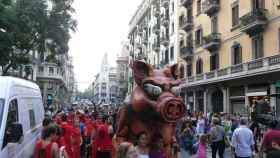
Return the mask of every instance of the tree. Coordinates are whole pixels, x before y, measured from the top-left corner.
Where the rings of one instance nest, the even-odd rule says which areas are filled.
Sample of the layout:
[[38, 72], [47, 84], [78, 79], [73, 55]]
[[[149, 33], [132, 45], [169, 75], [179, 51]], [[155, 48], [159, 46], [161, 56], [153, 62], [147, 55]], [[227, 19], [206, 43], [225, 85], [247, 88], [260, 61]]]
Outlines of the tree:
[[51, 56], [55, 56], [54, 54], [60, 54], [67, 53], [68, 49], [68, 42], [70, 38], [70, 30], [75, 31], [77, 25], [76, 21], [72, 17], [72, 13], [74, 13], [72, 6], [73, 0], [19, 0], [12, 2], [9, 0], [0, 0], [0, 65], [2, 68], [2, 75], [7, 75], [10, 68], [15, 69], [21, 65], [25, 65], [31, 62], [29, 55], [31, 51], [41, 53], [45, 53], [48, 49], [52, 54]]

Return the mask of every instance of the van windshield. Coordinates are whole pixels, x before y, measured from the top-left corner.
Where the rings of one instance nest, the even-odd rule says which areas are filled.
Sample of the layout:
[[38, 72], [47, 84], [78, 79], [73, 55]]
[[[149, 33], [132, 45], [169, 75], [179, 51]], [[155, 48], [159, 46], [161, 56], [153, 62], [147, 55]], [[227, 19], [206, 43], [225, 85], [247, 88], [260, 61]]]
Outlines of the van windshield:
[[4, 106], [5, 100], [0, 98], [0, 126], [1, 128], [3, 114]]

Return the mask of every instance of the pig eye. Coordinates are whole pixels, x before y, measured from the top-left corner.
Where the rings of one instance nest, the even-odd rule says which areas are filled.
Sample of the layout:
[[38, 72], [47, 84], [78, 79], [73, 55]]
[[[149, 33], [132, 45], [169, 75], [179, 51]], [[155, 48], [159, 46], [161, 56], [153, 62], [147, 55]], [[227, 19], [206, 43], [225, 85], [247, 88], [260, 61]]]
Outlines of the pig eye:
[[180, 94], [180, 87], [173, 87], [172, 86], [171, 91], [174, 95], [179, 96]]
[[144, 88], [143, 88], [144, 90], [148, 95], [149, 96], [154, 99], [155, 98], [157, 98], [162, 92], [162, 88], [158, 86], [148, 83], [146, 83], [145, 85], [144, 83]]

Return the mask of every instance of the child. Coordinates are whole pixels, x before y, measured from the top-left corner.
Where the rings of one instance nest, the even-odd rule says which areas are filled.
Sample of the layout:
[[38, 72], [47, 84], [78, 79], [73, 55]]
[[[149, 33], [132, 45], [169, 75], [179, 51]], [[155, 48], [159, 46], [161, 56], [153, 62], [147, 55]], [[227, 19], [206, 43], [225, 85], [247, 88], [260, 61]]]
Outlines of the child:
[[199, 141], [197, 153], [197, 158], [206, 158], [207, 156], [207, 136], [204, 134], [200, 136]]

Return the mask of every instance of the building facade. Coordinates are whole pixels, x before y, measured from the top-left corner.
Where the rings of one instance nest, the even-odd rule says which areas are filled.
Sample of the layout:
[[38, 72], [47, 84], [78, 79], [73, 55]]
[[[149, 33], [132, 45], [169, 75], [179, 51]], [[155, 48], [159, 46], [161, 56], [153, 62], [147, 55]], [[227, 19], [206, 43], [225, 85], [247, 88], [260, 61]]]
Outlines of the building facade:
[[72, 58], [66, 53], [67, 54], [57, 55], [51, 55], [51, 53], [50, 52], [46, 52], [39, 57], [37, 65], [36, 80], [36, 81], [39, 86], [40, 87], [43, 99], [45, 105], [50, 105], [54, 103], [58, 103], [58, 104], [62, 105], [66, 103], [70, 103], [73, 99], [74, 87], [75, 83], [73, 66], [72, 62]]
[[269, 103], [279, 114], [280, 112], [279, 99], [270, 96], [279, 92], [280, 68], [280, 56], [279, 52], [280, 48], [280, 18], [279, 1], [273, 0], [197, 0], [181, 0], [178, 14], [179, 24], [179, 43], [181, 50], [178, 57], [180, 73], [181, 77], [185, 79], [185, 83], [182, 87], [182, 94], [187, 104], [189, 109], [198, 111], [211, 112], [222, 112], [247, 114], [257, 101], [263, 100]]
[[128, 90], [129, 76], [129, 43], [127, 42], [123, 42], [122, 44], [122, 48], [121, 52], [118, 56], [116, 61], [117, 63], [117, 72], [118, 90], [118, 94], [117, 92], [118, 99], [120, 103], [124, 102], [125, 99], [127, 95]]
[[94, 83], [94, 103], [98, 105], [105, 104], [116, 104], [118, 101], [117, 95], [118, 91], [117, 72], [117, 69], [113, 67], [110, 67], [109, 63], [108, 62], [108, 56], [106, 52], [103, 58], [100, 71], [96, 76]]
[[[134, 15], [131, 19], [129, 25], [130, 29], [128, 34], [130, 49], [129, 47], [130, 52], [129, 61], [131, 65], [134, 60], [142, 60], [152, 65], [156, 68], [161, 68], [167, 65], [171, 65], [177, 63], [179, 58], [176, 57], [179, 55], [180, 50], [178, 42], [179, 34], [179, 30], [177, 29], [179, 24], [178, 19], [178, 8], [180, 4], [178, 0], [143, 0], [136, 11]], [[129, 68], [128, 79], [129, 77], [128, 92], [128, 97], [131, 93], [133, 88], [133, 83], [132, 72]]]

